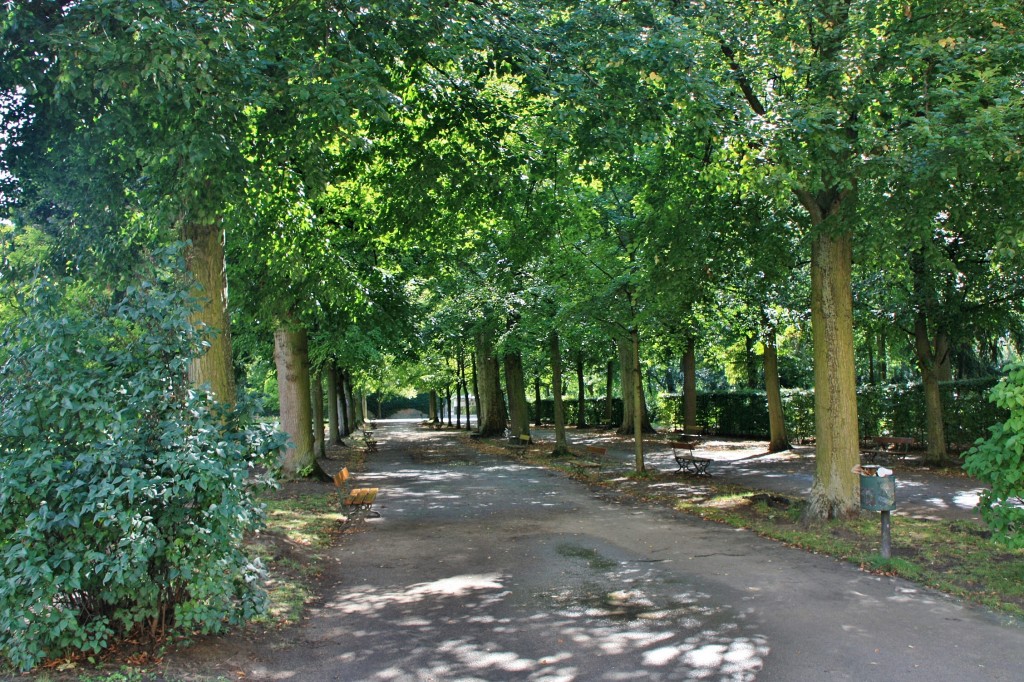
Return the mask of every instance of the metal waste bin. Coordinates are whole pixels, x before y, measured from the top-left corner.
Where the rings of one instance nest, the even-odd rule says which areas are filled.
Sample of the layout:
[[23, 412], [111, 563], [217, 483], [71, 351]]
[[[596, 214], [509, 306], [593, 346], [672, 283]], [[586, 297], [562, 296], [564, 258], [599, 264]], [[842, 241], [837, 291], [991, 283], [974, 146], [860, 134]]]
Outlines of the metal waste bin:
[[[868, 475], [861, 473], [860, 478], [860, 505], [863, 510], [870, 511], [891, 511], [895, 509], [895, 491], [896, 487], [895, 476], [891, 474], [886, 476]], [[877, 467], [865, 466], [861, 469], [868, 470], [877, 471]]]
[[881, 512], [881, 556], [886, 559], [891, 558], [891, 546], [890, 513], [895, 507], [895, 476], [891, 470], [875, 466], [866, 465], [857, 467], [853, 470], [859, 474], [860, 484], [860, 505], [863, 510]]

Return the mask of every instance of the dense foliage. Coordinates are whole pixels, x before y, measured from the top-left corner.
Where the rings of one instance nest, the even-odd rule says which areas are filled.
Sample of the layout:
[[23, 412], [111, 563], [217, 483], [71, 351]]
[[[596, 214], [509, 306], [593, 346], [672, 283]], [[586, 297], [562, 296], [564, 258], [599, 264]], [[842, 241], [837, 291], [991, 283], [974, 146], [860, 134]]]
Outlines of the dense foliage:
[[983, 518], [991, 528], [996, 539], [1014, 548], [1024, 547], [1024, 362], [1008, 366], [1006, 375], [991, 391], [991, 401], [1001, 408], [1009, 411], [1009, 418], [991, 427], [991, 435], [968, 454], [965, 466], [966, 471], [992, 487], [982, 492], [979, 508]]
[[18, 318], [4, 333], [4, 360], [0, 374], [0, 649], [12, 664], [23, 669], [70, 650], [98, 652], [120, 635], [147, 638], [175, 633], [210, 632], [258, 613], [264, 604], [260, 564], [242, 551], [242, 536], [260, 526], [261, 511], [253, 496], [254, 468], [276, 453], [281, 438], [242, 425], [239, 413], [223, 411], [204, 391], [188, 385], [187, 366], [205, 342], [187, 318], [194, 305], [180, 279], [178, 263], [164, 260], [149, 268], [151, 278], [114, 295], [64, 281], [40, 280], [17, 298]]

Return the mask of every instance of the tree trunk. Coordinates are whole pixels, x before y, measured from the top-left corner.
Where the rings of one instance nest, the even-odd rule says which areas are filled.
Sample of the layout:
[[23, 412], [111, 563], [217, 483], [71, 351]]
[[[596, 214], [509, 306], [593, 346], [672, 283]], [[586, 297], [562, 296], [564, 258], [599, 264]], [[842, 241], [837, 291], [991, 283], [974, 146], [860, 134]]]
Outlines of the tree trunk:
[[370, 416], [368, 406], [368, 400], [365, 391], [360, 393], [360, 399], [359, 403], [360, 409], [360, 416], [362, 421], [369, 421]]
[[941, 332], [935, 332], [934, 347], [930, 341], [926, 316], [923, 311], [918, 311], [915, 318], [915, 350], [921, 374], [925, 401], [927, 436], [927, 461], [934, 463], [940, 463], [945, 460], [947, 454], [944, 430], [944, 421], [939, 383], [940, 379], [940, 367], [943, 358], [948, 358], [948, 343], [946, 335]]
[[468, 432], [471, 428], [471, 421], [470, 417], [471, 413], [469, 387], [466, 375], [466, 362], [464, 357], [462, 364], [461, 376], [462, 388], [465, 401], [466, 425], [466, 429]]
[[478, 391], [480, 402], [479, 431], [482, 436], [503, 435], [507, 425], [504, 406], [500, 389], [500, 379], [498, 372], [497, 360], [494, 351], [491, 332], [477, 332], [476, 339], [477, 353], [476, 374], [478, 378]]
[[341, 390], [339, 403], [343, 408], [344, 421], [342, 430], [343, 434], [347, 436], [355, 431], [360, 420], [358, 413], [357, 404], [355, 398], [352, 376], [351, 372], [347, 369], [340, 372], [340, 384]]
[[687, 340], [683, 358], [683, 376], [684, 430], [688, 427], [695, 427], [697, 422], [696, 378], [695, 369], [695, 338], [691, 336]]
[[317, 457], [324, 457], [326, 453], [324, 433], [324, 403], [323, 372], [317, 372], [312, 385], [312, 417], [314, 441], [314, 452]]
[[338, 387], [338, 391], [337, 410], [338, 414], [339, 430], [342, 437], [349, 436], [355, 429], [355, 421], [351, 414], [351, 398], [350, 383], [347, 370], [336, 368]]
[[282, 462], [282, 472], [287, 477], [294, 477], [301, 471], [315, 464], [313, 445], [312, 420], [310, 400], [310, 382], [308, 365], [307, 338], [305, 329], [294, 330], [279, 328], [275, 333], [275, 356], [280, 398], [280, 417], [282, 430], [287, 433], [291, 442], [285, 452]]
[[757, 372], [757, 361], [754, 349], [757, 339], [755, 334], [748, 334], [745, 338], [745, 355], [744, 359], [747, 388], [752, 389], [758, 388], [759, 380]]
[[621, 435], [633, 434], [635, 417], [640, 415], [643, 432], [653, 433], [647, 413], [643, 393], [641, 389], [639, 402], [637, 401], [634, 386], [638, 381], [642, 381], [642, 377], [634, 377], [635, 365], [633, 359], [632, 336], [630, 335], [618, 341], [620, 361], [620, 370], [623, 405], [623, 420], [617, 432]]
[[613, 388], [614, 386], [614, 360], [608, 360], [606, 370], [606, 388], [605, 411], [605, 423], [609, 425], [613, 425], [614, 417]]
[[646, 472], [643, 447], [643, 437], [645, 422], [647, 418], [643, 393], [641, 369], [639, 351], [639, 337], [638, 330], [634, 328], [630, 333], [631, 341], [631, 364], [633, 369], [634, 414], [633, 429], [634, 437], [635, 469], [638, 474], [642, 474]]
[[471, 373], [473, 391], [475, 404], [475, 410], [477, 417], [477, 429], [479, 432], [481, 421], [481, 402], [477, 372], [477, 357], [476, 353], [471, 353]]
[[887, 372], [887, 352], [886, 333], [884, 329], [880, 329], [877, 334], [877, 361], [878, 375], [880, 383], [885, 383], [888, 381]]
[[451, 384], [446, 386], [446, 395], [445, 402], [447, 413], [447, 423], [449, 427], [453, 426], [452, 392], [452, 388]]
[[823, 232], [814, 238], [812, 246], [812, 327], [814, 354], [816, 437], [816, 471], [808, 513], [811, 518], [828, 519], [851, 516], [859, 511], [859, 479], [852, 469], [860, 463], [852, 318], [852, 294], [851, 283], [852, 245], [850, 232], [835, 235]]
[[783, 406], [781, 397], [777, 355], [776, 332], [774, 326], [769, 325], [766, 330], [766, 337], [764, 341], [764, 374], [768, 408], [770, 439], [768, 452], [778, 452], [790, 449], [786, 431]]
[[437, 393], [435, 389], [431, 389], [429, 392], [428, 407], [428, 421], [432, 423], [437, 423], [438, 419], [437, 404]]
[[541, 391], [541, 379], [539, 375], [536, 375], [534, 379], [535, 403], [535, 418], [534, 425], [538, 427], [542, 426], [541, 403], [542, 398]]
[[552, 331], [550, 337], [550, 343], [552, 370], [552, 382], [553, 404], [555, 436], [555, 445], [552, 452], [552, 456], [560, 456], [569, 454], [566, 439], [564, 408], [562, 397], [562, 375], [559, 337], [557, 331]]
[[522, 435], [530, 435], [529, 415], [525, 395], [525, 382], [523, 370], [522, 355], [518, 352], [504, 354], [504, 365], [510, 417], [510, 426], [513, 438]]
[[578, 394], [577, 399], [577, 405], [578, 411], [576, 427], [581, 430], [587, 426], [586, 415], [586, 402], [584, 372], [584, 364], [581, 352], [576, 355], [576, 370]]
[[461, 402], [460, 379], [462, 368], [462, 363], [461, 352], [456, 358], [456, 370], [455, 393], [455, 416], [456, 414], [455, 425], [456, 429], [461, 430], [462, 404]]
[[338, 378], [338, 372], [332, 364], [327, 370], [328, 415], [329, 425], [329, 441], [332, 446], [340, 446], [342, 443], [339, 428], [339, 408], [338, 399], [339, 395]]
[[205, 326], [209, 332], [206, 336], [209, 346], [205, 353], [192, 360], [189, 369], [189, 381], [196, 387], [207, 384], [218, 401], [234, 406], [236, 398], [232, 360], [230, 322], [224, 250], [224, 233], [219, 223], [203, 224], [188, 222], [181, 229], [182, 239], [191, 243], [185, 252], [186, 267], [195, 280], [197, 287], [195, 295], [202, 303], [200, 309], [192, 316], [193, 324]]

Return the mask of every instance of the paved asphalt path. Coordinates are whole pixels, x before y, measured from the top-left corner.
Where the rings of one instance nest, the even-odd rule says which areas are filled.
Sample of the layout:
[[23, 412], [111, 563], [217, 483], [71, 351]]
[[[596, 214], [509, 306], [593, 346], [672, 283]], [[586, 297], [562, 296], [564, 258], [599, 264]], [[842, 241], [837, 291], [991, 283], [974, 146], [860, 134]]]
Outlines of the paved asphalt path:
[[557, 473], [475, 453], [455, 433], [421, 431], [413, 423], [379, 422], [379, 449], [355, 483], [379, 486], [381, 516], [344, 535], [332, 556], [340, 577], [286, 647], [260, 651], [242, 665], [247, 679], [379, 681], [464, 680], [753, 680], [962, 681], [1023, 679], [1024, 631], [989, 614], [901, 580], [867, 574], [852, 566], [672, 512], [613, 501]]

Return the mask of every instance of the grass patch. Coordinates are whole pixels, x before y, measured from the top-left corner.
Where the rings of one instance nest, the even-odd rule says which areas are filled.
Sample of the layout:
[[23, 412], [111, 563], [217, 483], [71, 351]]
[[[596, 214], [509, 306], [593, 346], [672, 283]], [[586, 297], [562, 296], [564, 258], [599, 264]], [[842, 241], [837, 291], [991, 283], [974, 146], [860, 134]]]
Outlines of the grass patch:
[[341, 530], [344, 515], [340, 512], [336, 492], [285, 499], [265, 500], [267, 515], [267, 531], [253, 540], [252, 551], [262, 558], [268, 570], [266, 586], [270, 600], [268, 611], [256, 621], [260, 624], [281, 627], [299, 622], [316, 594], [312, 586], [320, 574], [323, 557], [318, 551], [331, 546]]

